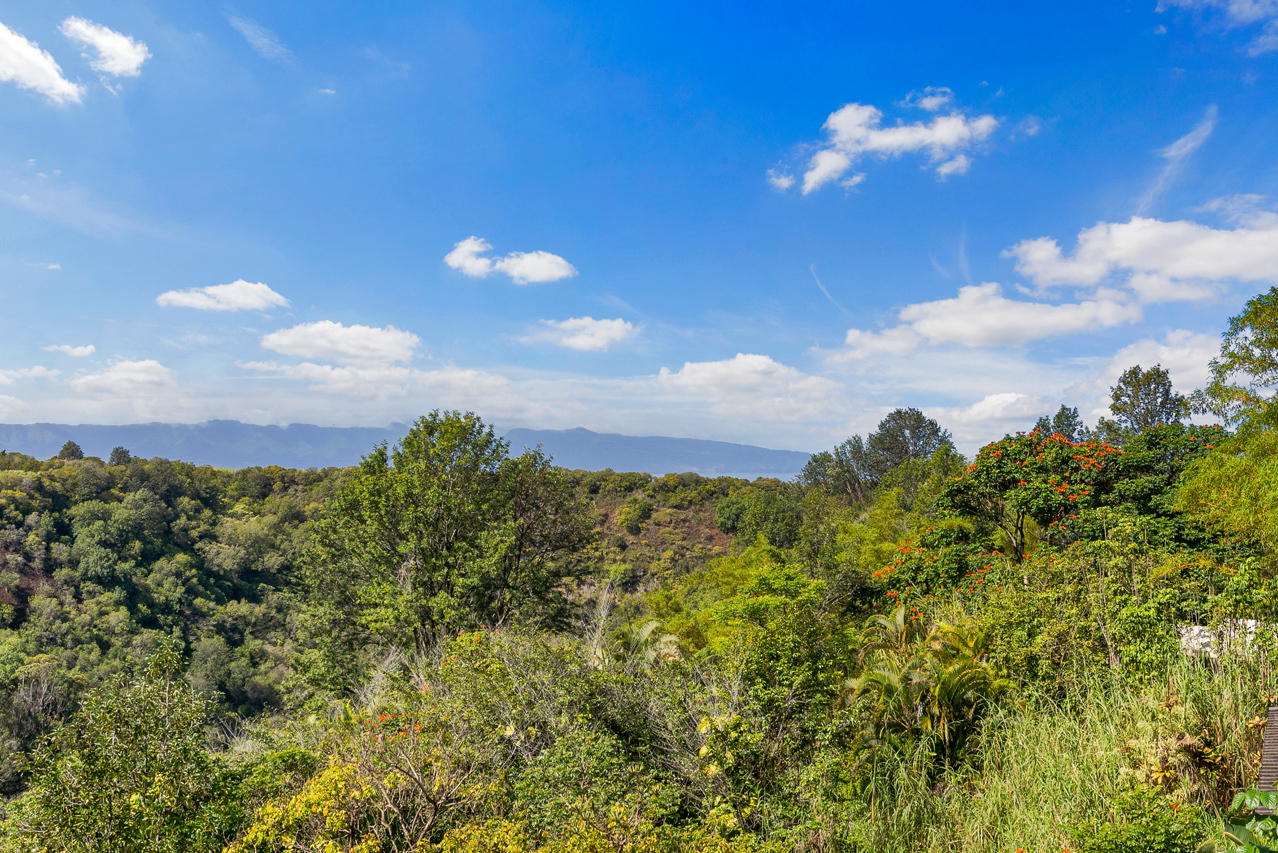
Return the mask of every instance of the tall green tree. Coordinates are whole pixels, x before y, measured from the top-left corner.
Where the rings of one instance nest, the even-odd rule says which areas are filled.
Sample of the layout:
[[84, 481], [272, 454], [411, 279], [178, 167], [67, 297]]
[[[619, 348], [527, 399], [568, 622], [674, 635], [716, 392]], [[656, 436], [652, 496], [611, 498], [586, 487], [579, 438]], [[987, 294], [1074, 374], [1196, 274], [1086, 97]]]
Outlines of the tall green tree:
[[887, 415], [867, 438], [852, 436], [831, 450], [813, 455], [799, 476], [799, 481], [805, 485], [820, 487], [830, 493], [840, 495], [855, 503], [864, 503], [870, 500], [874, 489], [886, 474], [904, 464], [929, 459], [940, 449], [953, 447], [951, 434], [916, 408], [898, 408]]
[[1270, 409], [1275, 399], [1274, 389], [1278, 387], [1278, 287], [1272, 287], [1269, 291], [1250, 299], [1242, 313], [1230, 320], [1228, 330], [1224, 333], [1220, 354], [1210, 362], [1211, 378], [1206, 388], [1195, 393], [1192, 398], [1195, 410], [1216, 415], [1229, 424]]
[[1077, 408], [1068, 407], [1062, 404], [1055, 415], [1050, 418], [1045, 415], [1039, 418], [1033, 429], [1040, 432], [1047, 436], [1060, 434], [1072, 442], [1079, 441], [1083, 434], [1085, 429]]
[[317, 647], [309, 663], [313, 678], [331, 687], [351, 687], [369, 655], [393, 650], [409, 655], [425, 653], [444, 637], [465, 629], [519, 622], [554, 626], [567, 617], [566, 584], [582, 571], [593, 534], [592, 516], [560, 469], [537, 450], [509, 459], [506, 445], [476, 414], [436, 411], [418, 421], [392, 452], [382, 445], [362, 461], [358, 472], [334, 498], [326, 516], [315, 525], [313, 546], [304, 561], [308, 621]]
[[1158, 364], [1145, 371], [1137, 364], [1122, 373], [1116, 385], [1111, 387], [1111, 409], [1114, 419], [1101, 418], [1095, 436], [1101, 440], [1116, 444], [1122, 444], [1132, 437], [1154, 426], [1179, 423], [1190, 413], [1190, 402], [1182, 395], [1174, 391], [1169, 372]]

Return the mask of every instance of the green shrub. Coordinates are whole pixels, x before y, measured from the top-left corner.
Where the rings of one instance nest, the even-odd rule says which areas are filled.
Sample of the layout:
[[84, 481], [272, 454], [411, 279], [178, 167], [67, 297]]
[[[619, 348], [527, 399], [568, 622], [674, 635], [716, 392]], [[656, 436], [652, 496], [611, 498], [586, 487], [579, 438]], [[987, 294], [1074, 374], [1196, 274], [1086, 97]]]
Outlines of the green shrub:
[[1195, 853], [1204, 837], [1204, 814], [1200, 808], [1179, 805], [1158, 790], [1147, 786], [1138, 786], [1122, 793], [1111, 803], [1112, 813], [1108, 821], [1088, 824], [1075, 830], [1075, 838], [1078, 853]]
[[647, 521], [653, 516], [654, 507], [650, 502], [640, 496], [631, 496], [626, 502], [618, 513], [617, 518], [617, 524], [632, 535], [639, 535]]

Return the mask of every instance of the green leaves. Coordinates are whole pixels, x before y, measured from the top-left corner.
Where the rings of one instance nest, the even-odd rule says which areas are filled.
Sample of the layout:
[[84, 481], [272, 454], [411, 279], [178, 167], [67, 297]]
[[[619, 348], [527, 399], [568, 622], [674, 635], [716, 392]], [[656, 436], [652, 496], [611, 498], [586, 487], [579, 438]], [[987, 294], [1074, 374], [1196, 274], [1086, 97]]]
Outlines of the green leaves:
[[167, 647], [152, 657], [146, 678], [117, 682], [86, 694], [79, 710], [44, 742], [30, 764], [31, 788], [14, 807], [3, 831], [23, 842], [74, 853], [176, 853], [216, 846], [236, 806], [230, 794], [231, 780], [222, 764], [205, 749], [205, 726], [210, 720], [212, 705], [175, 678], [181, 671], [181, 660], [173, 649]]
[[506, 458], [506, 445], [476, 415], [437, 411], [419, 420], [392, 453], [378, 447], [332, 501], [327, 515], [315, 525], [315, 544], [305, 560], [308, 623], [317, 648], [308, 664], [312, 680], [341, 692], [359, 682], [370, 654], [392, 650], [405, 655], [419, 655], [456, 631], [508, 623], [561, 624], [565, 616], [565, 582], [579, 574], [593, 539], [593, 518], [565, 476], [539, 450], [528, 451], [515, 459]]

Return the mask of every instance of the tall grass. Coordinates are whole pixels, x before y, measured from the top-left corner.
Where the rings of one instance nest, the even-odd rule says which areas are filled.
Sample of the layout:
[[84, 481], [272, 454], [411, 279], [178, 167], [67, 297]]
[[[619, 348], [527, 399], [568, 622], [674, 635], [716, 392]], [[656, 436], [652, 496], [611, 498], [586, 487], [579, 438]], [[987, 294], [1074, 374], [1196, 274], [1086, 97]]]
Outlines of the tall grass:
[[1070, 849], [1073, 828], [1088, 821], [1110, 819], [1110, 798], [1131, 784], [1160, 784], [1174, 800], [1204, 805], [1212, 817], [1203, 833], [1220, 837], [1219, 813], [1235, 789], [1254, 785], [1262, 730], [1255, 725], [1274, 689], [1274, 676], [1261, 660], [1233, 660], [1214, 667], [1179, 658], [1155, 681], [1135, 685], [1107, 672], [1090, 673], [1064, 697], [1028, 694], [987, 721], [970, 767], [928, 776], [925, 754], [880, 754], [861, 768], [859, 783], [848, 783], [847, 798], [830, 814], [824, 835], [837, 843], [819, 845], [827, 849], [967, 853], [1026, 850], [1035, 853]]

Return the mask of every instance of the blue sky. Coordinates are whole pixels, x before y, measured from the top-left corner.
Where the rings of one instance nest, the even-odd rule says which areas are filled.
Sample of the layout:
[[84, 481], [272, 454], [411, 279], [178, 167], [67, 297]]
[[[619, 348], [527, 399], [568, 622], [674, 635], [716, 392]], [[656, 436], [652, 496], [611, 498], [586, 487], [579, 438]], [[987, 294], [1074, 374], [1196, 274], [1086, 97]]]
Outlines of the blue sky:
[[260, 423], [387, 424], [442, 406], [472, 409], [499, 425], [694, 436], [813, 451], [870, 428], [895, 405], [918, 405], [950, 428], [967, 451], [1068, 402], [1094, 420], [1122, 368], [1161, 362], [1185, 392], [1201, 382], [1228, 316], [1278, 281], [1278, 1], [1252, 0], [1052, 4], [817, 4], [331, 3], [211, 4], [0, 1], [0, 420], [114, 423], [232, 418]]

